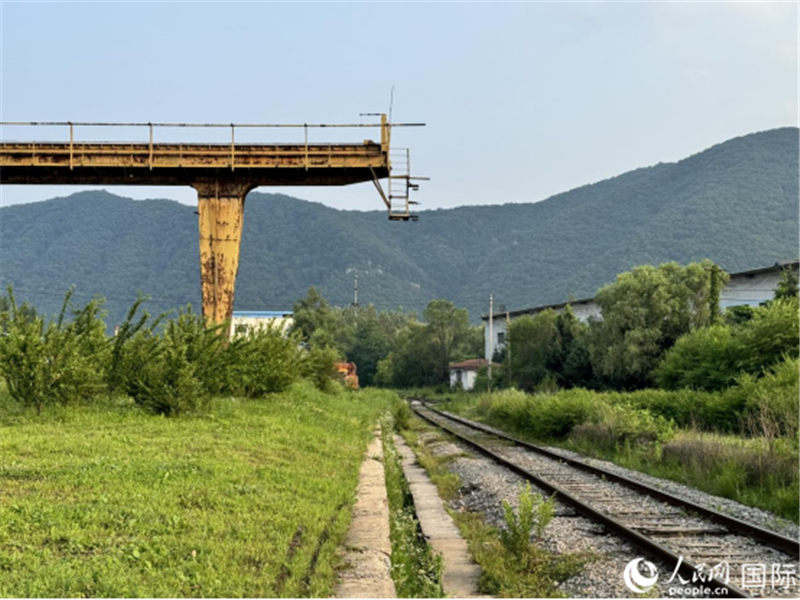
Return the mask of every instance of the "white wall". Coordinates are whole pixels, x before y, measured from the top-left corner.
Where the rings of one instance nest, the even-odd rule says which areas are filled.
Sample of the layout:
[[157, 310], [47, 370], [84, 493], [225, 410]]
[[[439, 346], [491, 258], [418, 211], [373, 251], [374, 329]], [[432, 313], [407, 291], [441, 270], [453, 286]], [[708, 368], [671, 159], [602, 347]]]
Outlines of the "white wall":
[[739, 275], [731, 278], [726, 287], [720, 294], [720, 308], [743, 305], [756, 306], [763, 302], [773, 299], [775, 289], [781, 278], [781, 272], [772, 271], [772, 272], [759, 273], [752, 275]]
[[240, 331], [243, 325], [249, 329], [256, 329], [264, 327], [271, 323], [275, 327], [279, 327], [285, 335], [293, 323], [293, 319], [291, 316], [283, 317], [244, 317], [234, 315], [231, 320], [232, 326], [231, 330], [233, 337], [244, 334]]
[[477, 373], [478, 372], [474, 370], [454, 369], [450, 371], [450, 385], [451, 389], [455, 389], [458, 385], [458, 375], [461, 374], [461, 387], [466, 391], [472, 390], [475, 384]]

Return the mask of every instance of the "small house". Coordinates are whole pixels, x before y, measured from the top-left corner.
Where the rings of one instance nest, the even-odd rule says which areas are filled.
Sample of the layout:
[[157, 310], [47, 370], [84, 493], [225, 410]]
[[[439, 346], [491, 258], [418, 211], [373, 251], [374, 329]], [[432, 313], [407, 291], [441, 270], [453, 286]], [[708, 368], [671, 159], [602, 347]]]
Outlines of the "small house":
[[[453, 389], [459, 387], [466, 391], [472, 390], [475, 384], [478, 370], [489, 365], [488, 359], [479, 358], [477, 359], [472, 359], [457, 363], [450, 364], [448, 368], [450, 373], [450, 387]], [[495, 367], [499, 367], [498, 363], [491, 363]]]

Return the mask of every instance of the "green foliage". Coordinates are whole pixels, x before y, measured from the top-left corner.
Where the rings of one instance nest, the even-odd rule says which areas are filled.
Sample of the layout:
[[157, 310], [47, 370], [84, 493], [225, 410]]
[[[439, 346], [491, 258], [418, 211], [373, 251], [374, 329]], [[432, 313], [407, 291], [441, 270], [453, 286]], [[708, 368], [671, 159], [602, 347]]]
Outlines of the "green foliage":
[[712, 292], [719, 293], [719, 285], [725, 283], [727, 277], [709, 260], [682, 267], [675, 263], [665, 263], [658, 267], [646, 266], [635, 267], [632, 271], [618, 275], [615, 282], [600, 289], [595, 300], [602, 310], [603, 320], [596, 324], [590, 344], [590, 351], [595, 371], [617, 389], [634, 389], [652, 384], [652, 374], [663, 354], [683, 335], [696, 328], [706, 326], [716, 321], [717, 315], [711, 313], [711, 308], [719, 302], [712, 297]]
[[571, 441], [582, 446], [592, 446], [599, 449], [613, 450], [617, 448], [650, 448], [657, 447], [670, 440], [676, 434], [673, 422], [660, 415], [654, 415], [650, 411], [640, 409], [626, 403], [614, 404], [600, 403], [597, 412], [586, 422], [576, 425], [571, 431], [569, 436]]
[[127, 392], [134, 374], [138, 372], [147, 360], [149, 349], [148, 341], [151, 337], [154, 329], [167, 314], [163, 314], [148, 326], [149, 314], [144, 312], [136, 319], [137, 312], [147, 300], [146, 296], [139, 295], [137, 299], [132, 305], [112, 341], [110, 354], [106, 370], [106, 382], [110, 392]]
[[777, 286], [774, 296], [776, 300], [785, 300], [798, 297], [800, 293], [800, 281], [798, 278], [798, 274], [793, 268], [784, 268], [781, 273], [781, 278]]
[[551, 373], [548, 367], [554, 362], [551, 358], [560, 353], [557, 323], [558, 316], [553, 310], [546, 310], [532, 317], [523, 315], [511, 323], [508, 332], [509, 344], [512, 348], [510, 365], [513, 374], [512, 381], [518, 388], [530, 391]]
[[719, 390], [729, 386], [734, 382], [738, 373], [736, 355], [736, 347], [728, 325], [714, 325], [710, 327], [698, 329], [679, 338], [674, 346], [668, 350], [655, 371], [655, 378], [660, 388], [672, 390], [684, 387], [706, 390]]
[[661, 387], [668, 389], [687, 387], [708, 390], [721, 390], [731, 385], [743, 372], [757, 376], [787, 356], [796, 358], [800, 352], [800, 321], [798, 317], [799, 306], [797, 297], [774, 301], [751, 312], [751, 318], [732, 326], [718, 325], [696, 330], [680, 338], [672, 348], [666, 352], [655, 373], [656, 380]]
[[215, 360], [224, 342], [219, 328], [207, 328], [202, 316], [194, 314], [189, 309], [181, 312], [177, 318], [167, 322], [162, 335], [156, 336], [152, 331], [135, 335], [130, 360], [139, 363], [139, 370], [131, 372], [128, 389], [135, 402], [154, 413], [172, 416], [202, 410], [210, 397], [209, 387], [217, 386], [218, 377], [222, 377]]
[[532, 491], [529, 482], [519, 486], [519, 505], [516, 511], [507, 501], [503, 499], [503, 511], [505, 526], [500, 532], [500, 539], [503, 545], [510, 554], [520, 562], [527, 563], [536, 553], [535, 543], [542, 538], [545, 529], [552, 520], [555, 513], [555, 498], [551, 497], [546, 500], [541, 495]]
[[335, 382], [338, 378], [336, 363], [341, 360], [339, 353], [333, 348], [324, 346], [311, 348], [303, 360], [301, 367], [303, 376], [311, 381], [317, 389], [325, 392], [329, 392], [333, 390], [335, 386]]
[[450, 301], [442, 299], [430, 301], [423, 314], [427, 327], [427, 332], [433, 342], [436, 352], [438, 373], [441, 380], [446, 380], [448, 376], [448, 366], [458, 344], [467, 336], [469, 329], [469, 319], [467, 309], [458, 308]]
[[744, 323], [734, 332], [738, 348], [737, 356], [739, 369], [748, 373], [756, 374], [766, 368], [778, 363], [784, 355], [796, 357], [800, 354], [800, 316], [800, 301], [796, 297], [783, 300], [777, 300], [756, 311], [752, 319]]
[[0, 372], [12, 397], [19, 402], [34, 407], [40, 413], [45, 405], [56, 403], [66, 404], [93, 397], [103, 389], [102, 373], [98, 366], [103, 363], [108, 352], [103, 323], [100, 317], [101, 300], [93, 299], [82, 308], [73, 311], [72, 320], [66, 318], [73, 290], [66, 292], [58, 318], [47, 322], [27, 305], [18, 306], [12, 288], [8, 287], [8, 311], [0, 313]]
[[800, 430], [798, 407], [798, 398], [800, 398], [800, 360], [796, 358], [788, 358], [771, 368], [764, 376], [759, 378], [746, 374], [739, 378], [737, 387], [727, 391], [726, 394], [739, 400], [744, 399], [748, 429], [751, 434], [764, 437], [768, 439], [785, 438], [796, 444]]
[[[245, 334], [234, 339], [224, 352], [232, 356], [229, 360], [229, 388], [232, 393], [251, 398], [258, 398], [285, 391], [299, 378], [301, 369], [301, 356], [296, 335], [285, 336], [281, 328], [271, 326], [252, 329]], [[318, 361], [314, 365], [320, 368], [319, 373], [310, 368], [309, 376], [330, 377], [330, 373], [325, 373], [323, 363]]]

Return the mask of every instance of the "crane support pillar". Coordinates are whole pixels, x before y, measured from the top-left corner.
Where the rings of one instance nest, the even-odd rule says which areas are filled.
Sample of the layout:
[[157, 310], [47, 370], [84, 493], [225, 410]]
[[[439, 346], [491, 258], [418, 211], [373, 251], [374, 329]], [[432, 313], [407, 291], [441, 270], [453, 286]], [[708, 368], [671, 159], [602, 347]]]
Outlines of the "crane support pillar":
[[242, 232], [245, 196], [253, 186], [240, 183], [217, 180], [192, 184], [198, 193], [199, 235], [202, 299], [203, 314], [208, 322], [219, 324], [231, 319], [234, 305], [235, 283], [238, 271], [240, 246]]

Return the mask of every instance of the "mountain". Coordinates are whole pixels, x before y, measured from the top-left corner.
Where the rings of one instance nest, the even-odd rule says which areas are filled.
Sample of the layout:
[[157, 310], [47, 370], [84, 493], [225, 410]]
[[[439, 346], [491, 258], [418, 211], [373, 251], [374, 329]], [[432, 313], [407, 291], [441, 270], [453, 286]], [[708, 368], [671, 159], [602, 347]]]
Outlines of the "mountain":
[[[486, 311], [490, 291], [495, 293], [496, 304], [513, 309], [589, 296], [618, 273], [638, 264], [713, 259], [729, 271], [747, 270], [797, 256], [800, 231], [798, 176], [798, 128], [781, 128], [732, 139], [675, 163], [662, 163], [569, 191], [537, 203], [476, 206], [421, 212], [419, 223], [389, 223], [384, 212], [342, 211], [283, 195], [252, 192], [247, 198], [236, 302], [236, 310], [287, 309], [314, 284], [332, 303], [342, 305], [352, 301], [353, 269], [359, 272], [359, 302], [385, 308], [421, 309], [433, 298], [447, 298], [469, 309], [473, 321]], [[18, 296], [50, 314], [57, 310], [66, 287], [75, 283], [79, 300], [98, 294], [106, 297], [110, 323], [119, 322], [139, 289], [152, 296], [151, 311], [158, 312], [190, 302], [199, 309], [199, 261], [195, 208], [166, 200], [135, 201], [99, 191], [0, 209], [0, 284], [14, 284]]]

